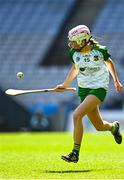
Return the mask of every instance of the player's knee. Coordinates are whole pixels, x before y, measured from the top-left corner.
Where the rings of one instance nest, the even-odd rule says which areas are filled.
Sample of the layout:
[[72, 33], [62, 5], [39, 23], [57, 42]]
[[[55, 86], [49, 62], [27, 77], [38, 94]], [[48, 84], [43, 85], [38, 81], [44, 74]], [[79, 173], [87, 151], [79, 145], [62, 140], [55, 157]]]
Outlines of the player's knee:
[[83, 116], [81, 115], [83, 114], [80, 114], [76, 111], [74, 111], [73, 116], [74, 121], [76, 121], [81, 120]]

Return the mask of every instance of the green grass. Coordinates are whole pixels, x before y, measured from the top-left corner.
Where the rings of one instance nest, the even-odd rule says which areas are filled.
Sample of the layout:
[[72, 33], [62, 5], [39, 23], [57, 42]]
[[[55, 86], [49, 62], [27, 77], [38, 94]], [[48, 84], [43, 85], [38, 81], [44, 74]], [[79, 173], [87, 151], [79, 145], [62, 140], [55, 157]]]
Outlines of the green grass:
[[73, 145], [72, 140], [72, 134], [68, 133], [61, 133], [56, 133], [1, 133], [0, 136], [0, 179], [20, 179], [81, 179], [124, 179], [124, 144], [118, 145], [114, 142], [112, 135], [108, 133], [85, 134], [81, 149], [80, 157], [80, 161], [77, 163], [68, 163], [63, 161], [60, 157], [63, 153], [67, 153], [71, 150]]

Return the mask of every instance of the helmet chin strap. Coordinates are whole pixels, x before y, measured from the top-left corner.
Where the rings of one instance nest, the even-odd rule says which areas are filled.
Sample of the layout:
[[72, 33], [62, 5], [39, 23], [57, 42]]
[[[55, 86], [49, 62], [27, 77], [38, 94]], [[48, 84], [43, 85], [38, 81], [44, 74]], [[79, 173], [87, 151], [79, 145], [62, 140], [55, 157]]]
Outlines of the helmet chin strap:
[[[83, 46], [78, 49], [75, 49], [76, 51], [80, 52], [90, 41], [91, 38], [92, 38], [92, 36], [90, 36], [89, 40]], [[74, 48], [73, 49], [74, 49]]]

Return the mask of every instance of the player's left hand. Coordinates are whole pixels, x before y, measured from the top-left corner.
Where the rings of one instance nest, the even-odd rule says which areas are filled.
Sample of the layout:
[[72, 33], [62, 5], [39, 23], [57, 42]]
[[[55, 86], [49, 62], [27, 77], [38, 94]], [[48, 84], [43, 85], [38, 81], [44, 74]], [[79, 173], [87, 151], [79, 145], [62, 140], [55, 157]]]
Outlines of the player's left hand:
[[122, 91], [123, 86], [122, 85], [119, 81], [115, 81], [114, 84], [115, 88], [118, 93], [121, 93]]

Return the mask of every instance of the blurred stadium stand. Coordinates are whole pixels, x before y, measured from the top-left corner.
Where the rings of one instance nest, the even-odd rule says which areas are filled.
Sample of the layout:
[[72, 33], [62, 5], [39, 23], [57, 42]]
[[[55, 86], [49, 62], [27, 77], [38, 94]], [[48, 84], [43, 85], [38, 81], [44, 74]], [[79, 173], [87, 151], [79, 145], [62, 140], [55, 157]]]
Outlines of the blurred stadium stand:
[[80, 24], [84, 24], [88, 26], [88, 27], [92, 27], [92, 25], [94, 21], [98, 15], [105, 2], [105, 0], [100, 1], [98, 0], [77, 0], [77, 2], [71, 12], [69, 17], [68, 17], [64, 23], [63, 27], [62, 27], [60, 32], [58, 36], [59, 37], [55, 39], [54, 46], [52, 46], [49, 50], [49, 52], [43, 62], [41, 62], [41, 65], [51, 66], [52, 65], [56, 65], [60, 66], [65, 65], [69, 65], [70, 63], [68, 56], [68, 51], [67, 40], [68, 31], [73, 27]]
[[[44, 1], [36, 0], [24, 0], [20, 1], [12, 0], [7, 0], [3, 1], [0, 1], [0, 43], [1, 47], [0, 52], [1, 76], [1, 85], [3, 89], [11, 87], [26, 88], [45, 88], [49, 86], [54, 86], [54, 84], [49, 83], [49, 78], [48, 73], [50, 76], [50, 70], [54, 77], [57, 73], [56, 67], [54, 71], [53, 68], [49, 70], [43, 68], [38, 67], [38, 62], [44, 58], [44, 55], [52, 44], [58, 33], [64, 20], [73, 6], [75, 2], [74, 0], [64, 0], [60, 7], [60, 1], [56, 0], [42, 0]], [[21, 82], [16, 80], [16, 73], [19, 71], [23, 71], [25, 74], [25, 81]], [[45, 80], [44, 79], [45, 76], [47, 76]], [[60, 82], [58, 80], [56, 83]]]
[[[114, 62], [116, 67], [119, 78], [124, 88], [123, 71], [124, 73], [124, 60], [123, 62], [124, 56], [124, 43], [123, 39], [124, 33], [124, 16], [123, 12], [124, 6], [124, 1], [120, 0], [119, 1], [113, 0], [108, 0], [105, 5], [98, 17], [96, 18], [95, 22], [92, 27], [92, 29], [94, 36], [98, 37], [98, 41], [102, 43], [104, 45], [108, 46], [109, 51]], [[110, 86], [105, 103], [103, 105], [104, 108], [117, 109], [121, 109], [123, 105], [124, 98], [124, 94], [122, 93], [119, 95], [117, 95], [113, 84], [113, 80], [110, 81]]]
[[[70, 64], [68, 56], [67, 37], [67, 33], [69, 29], [78, 24], [85, 24], [89, 26], [95, 36], [102, 37], [100, 40], [102, 44], [108, 45], [113, 58], [117, 67], [118, 72], [123, 84], [123, 80], [122, 76], [123, 70], [123, 43], [122, 39], [124, 32], [123, 14], [124, 2], [120, 0], [101, 0], [103, 1], [95, 0], [64, 0], [61, 2], [58, 0], [23, 0], [19, 1], [15, 0], [0, 0], [0, 73], [1, 71], [0, 83], [2, 91], [4, 91], [9, 88], [28, 89], [33, 89], [50, 88], [63, 81], [70, 67]], [[40, 108], [48, 115], [57, 114], [59, 110], [59, 105], [65, 103], [67, 106], [67, 101], [73, 102], [72, 106], [78, 101], [76, 93], [45, 93], [43, 94], [31, 94], [9, 98], [16, 104], [20, 104], [21, 108], [25, 108], [25, 113], [34, 112]], [[122, 102], [123, 97], [115, 94], [112, 83], [110, 83], [110, 91], [108, 94], [109, 98], [104, 104], [103, 108], [109, 107], [111, 108], [114, 103], [118, 101], [120, 106], [120, 101]], [[17, 80], [16, 75], [18, 71], [24, 72], [25, 76], [24, 80]], [[71, 85], [76, 87], [76, 81]], [[111, 97], [113, 98], [113, 102], [109, 102]], [[61, 131], [64, 125], [61, 124]], [[58, 124], [57, 131], [59, 128]]]
[[27, 130], [27, 129], [29, 125], [29, 119], [31, 118], [31, 114], [24, 109], [23, 106], [22, 106], [17, 102], [12, 101], [10, 97], [5, 96], [4, 91], [3, 93], [0, 89], [0, 103], [1, 101], [0, 106], [0, 131], [14, 131]]
[[[66, 18], [71, 12], [75, 4], [76, 0], [64, 0], [60, 5], [60, 1], [56, 0], [23, 0], [19, 1], [13, 0], [0, 0], [0, 46], [1, 44], [0, 53], [0, 61], [1, 73], [0, 82], [2, 90], [4, 91], [9, 88], [28, 89], [46, 88], [53, 87], [60, 82], [61, 76], [61, 69], [54, 67], [45, 69], [38, 66], [39, 62], [43, 59], [45, 54], [48, 53], [49, 48], [53, 45], [54, 40], [57, 36]], [[36, 94], [12, 98], [12, 100], [21, 104], [28, 111], [35, 111], [37, 104], [42, 102], [43, 106], [47, 104], [52, 105], [49, 108], [49, 114], [51, 110], [54, 114], [56, 107], [54, 109], [57, 99], [62, 98], [61, 94], [51, 95], [46, 94], [42, 95], [39, 94], [35, 95]], [[19, 71], [23, 71], [25, 75], [25, 79], [22, 81], [18, 81], [15, 74]], [[67, 67], [63, 70], [66, 71]], [[33, 104], [34, 106], [34, 110], [33, 109]]]

